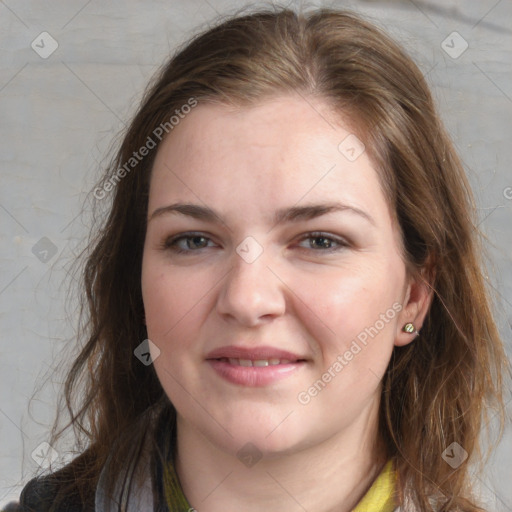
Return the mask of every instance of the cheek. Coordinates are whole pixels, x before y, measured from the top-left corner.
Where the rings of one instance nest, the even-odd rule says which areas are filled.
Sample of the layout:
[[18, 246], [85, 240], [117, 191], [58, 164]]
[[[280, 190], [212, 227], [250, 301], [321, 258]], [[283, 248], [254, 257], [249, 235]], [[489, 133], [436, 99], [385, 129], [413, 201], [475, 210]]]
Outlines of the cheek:
[[165, 342], [177, 328], [187, 324], [184, 320], [188, 318], [187, 312], [193, 312], [194, 308], [199, 303], [201, 295], [197, 287], [198, 283], [193, 279], [187, 279], [183, 273], [174, 272], [160, 262], [148, 259], [143, 265], [142, 274], [142, 291], [148, 335], [153, 337], [158, 344], [165, 344]]
[[200, 349], [195, 342], [199, 336], [199, 331], [202, 324], [201, 317], [204, 313], [205, 289], [205, 282], [196, 272], [194, 276], [184, 272], [176, 272], [160, 262], [149, 259], [143, 264], [142, 277], [142, 291], [148, 337], [160, 350], [159, 355], [154, 361], [155, 371], [166, 393], [175, 405], [181, 403], [183, 392], [182, 383], [199, 378], [197, 363]]
[[389, 354], [393, 344], [397, 313], [400, 306], [398, 300], [402, 283], [399, 265], [369, 264], [348, 269], [337, 269], [323, 275], [309, 276], [296, 285], [297, 290], [308, 290], [302, 293], [303, 301], [297, 301], [297, 306], [302, 309], [299, 315], [311, 336], [317, 343], [323, 357], [324, 366], [329, 366], [338, 356], [353, 347], [354, 353], [359, 349], [353, 345], [354, 340], [361, 348], [358, 357], [359, 361], [367, 364], [369, 359]]

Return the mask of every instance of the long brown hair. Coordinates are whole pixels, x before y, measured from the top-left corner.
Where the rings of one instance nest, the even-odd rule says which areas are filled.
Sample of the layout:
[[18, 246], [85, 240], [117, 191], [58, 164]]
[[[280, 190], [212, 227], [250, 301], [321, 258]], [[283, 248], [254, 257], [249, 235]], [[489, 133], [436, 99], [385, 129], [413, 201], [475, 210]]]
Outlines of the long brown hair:
[[[64, 430], [73, 425], [77, 438], [85, 439], [88, 449], [68, 466], [66, 493], [89, 495], [109, 454], [115, 459], [117, 468], [125, 467], [138, 458], [143, 439], [155, 435], [155, 418], [165, 410], [172, 418], [173, 410], [152, 367], [143, 365], [134, 355], [135, 348], [147, 337], [141, 293], [141, 267], [151, 170], [160, 139], [155, 133], [172, 136], [171, 116], [188, 104], [214, 102], [238, 106], [254, 104], [271, 95], [291, 93], [320, 97], [351, 122], [379, 173], [387, 200], [400, 228], [407, 268], [427, 282], [435, 294], [420, 336], [407, 346], [395, 348], [383, 381], [379, 426], [389, 454], [396, 462], [402, 496], [423, 511], [433, 510], [429, 497], [437, 497], [437, 510], [481, 511], [471, 493], [467, 464], [483, 461], [479, 435], [488, 425], [488, 408], [495, 409], [500, 420], [500, 437], [504, 424], [503, 375], [510, 368], [490, 309], [491, 299], [482, 275], [481, 246], [476, 228], [475, 207], [464, 170], [435, 109], [428, 86], [416, 65], [387, 35], [352, 13], [324, 9], [300, 14], [286, 8], [234, 16], [190, 40], [162, 69], [149, 87], [109, 169], [94, 189], [98, 202], [111, 201], [105, 221], [84, 254], [83, 284], [85, 297], [78, 336], [85, 342], [67, 377], [63, 394], [71, 422], [58, 432], [56, 419], [51, 444], [55, 444]], [[455, 470], [442, 458], [443, 451], [456, 441], [470, 457]], [[149, 137], [156, 144], [137, 164], [132, 153], [149, 144]]]

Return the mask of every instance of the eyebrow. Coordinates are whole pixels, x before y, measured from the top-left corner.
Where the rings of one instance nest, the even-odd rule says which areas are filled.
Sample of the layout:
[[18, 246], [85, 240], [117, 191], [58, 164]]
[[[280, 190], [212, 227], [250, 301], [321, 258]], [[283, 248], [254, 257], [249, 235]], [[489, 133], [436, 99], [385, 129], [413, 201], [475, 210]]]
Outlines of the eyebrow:
[[[354, 206], [347, 205], [337, 202], [331, 203], [313, 204], [302, 206], [294, 206], [277, 210], [274, 214], [273, 219], [273, 225], [310, 220], [330, 213], [341, 212], [350, 212], [356, 214], [376, 226], [375, 220], [366, 212]], [[189, 203], [175, 203], [155, 209], [148, 218], [148, 222], [155, 218], [167, 214], [179, 214], [210, 222], [215, 222], [224, 223], [220, 215], [212, 209], [208, 207]]]

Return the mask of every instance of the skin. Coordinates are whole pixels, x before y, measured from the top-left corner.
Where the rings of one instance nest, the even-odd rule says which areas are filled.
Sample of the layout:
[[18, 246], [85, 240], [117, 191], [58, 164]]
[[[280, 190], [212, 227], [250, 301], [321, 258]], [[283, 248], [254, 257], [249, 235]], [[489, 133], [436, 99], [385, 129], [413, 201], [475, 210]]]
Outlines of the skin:
[[[142, 272], [142, 289], [148, 336], [162, 352], [153, 362], [160, 382], [177, 410], [178, 437], [176, 467], [187, 499], [199, 512], [281, 510], [326, 512], [351, 510], [366, 492], [386, 461], [377, 426], [382, 379], [394, 346], [412, 342], [416, 336], [401, 331], [407, 321], [420, 328], [431, 300], [427, 287], [408, 274], [400, 250], [400, 240], [376, 173], [366, 151], [351, 163], [337, 147], [352, 131], [322, 100], [288, 96], [269, 98], [254, 106], [237, 109], [223, 105], [199, 104], [166, 138], [158, 150], [151, 179]], [[293, 375], [265, 387], [240, 386], [223, 380], [204, 359], [208, 351], [227, 345], [259, 346], [268, 345], [300, 354], [308, 360]], [[401, 308], [355, 356], [305, 405], [297, 399], [337, 361], [364, 329], [373, 325], [395, 304]], [[336, 201], [362, 210], [371, 220], [349, 209], [295, 222], [272, 224], [272, 216], [277, 209]], [[152, 216], [157, 209], [179, 202], [211, 207], [222, 220], [212, 222], [170, 212]], [[246, 237], [253, 237], [264, 251], [251, 264], [235, 251]], [[263, 458], [250, 468], [241, 462], [236, 453], [250, 441]], [[179, 254], [164, 245], [169, 237], [191, 231], [205, 238], [182, 240], [177, 245], [187, 253]], [[318, 230], [332, 241], [308, 235]], [[338, 250], [328, 252], [323, 244]]]

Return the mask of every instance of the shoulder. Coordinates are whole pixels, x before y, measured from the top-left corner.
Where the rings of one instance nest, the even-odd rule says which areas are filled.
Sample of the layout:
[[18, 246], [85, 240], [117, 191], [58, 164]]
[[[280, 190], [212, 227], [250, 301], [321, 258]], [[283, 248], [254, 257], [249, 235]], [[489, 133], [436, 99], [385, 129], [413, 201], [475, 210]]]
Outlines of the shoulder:
[[18, 508], [13, 511], [20, 512], [94, 512], [94, 505], [95, 483], [80, 478], [84, 475], [84, 469], [88, 467], [94, 455], [90, 448], [78, 456], [66, 465], [51, 473], [34, 477], [23, 487], [20, 495]]
[[17, 512], [55, 512], [63, 512], [67, 511], [80, 512], [94, 509], [86, 509], [77, 495], [70, 495], [63, 498], [56, 509], [52, 510], [52, 505], [56, 502], [61, 486], [55, 475], [49, 475], [44, 477], [34, 478], [28, 482], [22, 490], [19, 501]]
[[52, 473], [34, 477], [25, 485], [21, 492], [17, 512], [94, 512], [95, 483], [81, 479], [84, 469], [90, 461], [91, 455], [87, 450], [65, 466]]
[[21, 493], [19, 501], [19, 512], [30, 512], [33, 510], [39, 510], [43, 511], [48, 510], [51, 504], [53, 503], [55, 495], [55, 489], [48, 480], [48, 476], [43, 478], [34, 478], [26, 484]]

